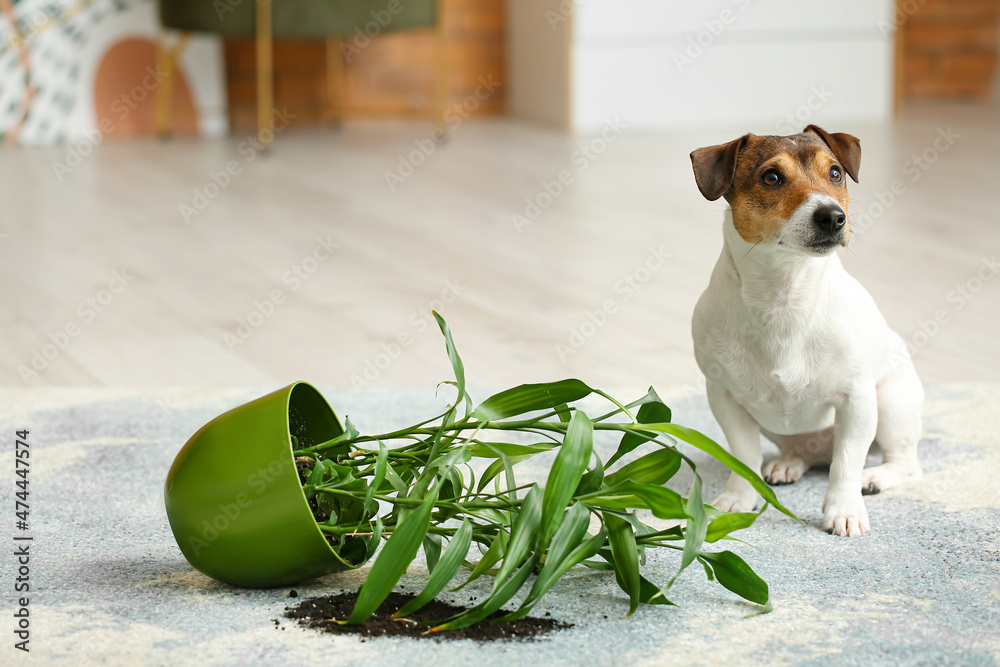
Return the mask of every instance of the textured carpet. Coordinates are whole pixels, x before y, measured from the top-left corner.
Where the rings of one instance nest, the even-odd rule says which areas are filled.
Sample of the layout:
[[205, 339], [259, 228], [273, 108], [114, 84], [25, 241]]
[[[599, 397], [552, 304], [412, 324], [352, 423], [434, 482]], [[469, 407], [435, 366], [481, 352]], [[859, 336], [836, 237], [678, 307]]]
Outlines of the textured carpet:
[[[874, 532], [856, 540], [831, 537], [819, 529], [827, 473], [813, 470], [797, 484], [777, 489], [778, 497], [807, 523], [804, 527], [771, 510], [741, 536], [754, 545], [732, 545], [769, 583], [774, 612], [751, 617], [754, 608], [705, 578], [700, 568], [692, 567], [676, 584], [670, 597], [682, 607], [645, 607], [626, 619], [627, 601], [608, 573], [574, 571], [554, 588], [537, 611], [575, 624], [575, 628], [534, 643], [437, 642], [396, 639], [361, 640], [310, 633], [287, 623], [284, 631], [273, 626], [288, 602], [287, 590], [250, 591], [230, 588], [191, 570], [174, 543], [163, 509], [162, 488], [167, 469], [179, 448], [194, 431], [218, 413], [274, 388], [252, 391], [0, 390], [4, 458], [0, 507], [4, 507], [2, 562], [4, 665], [24, 656], [41, 663], [176, 664], [496, 665], [801, 664], [997, 665], [1000, 657], [1000, 385], [953, 385], [929, 388], [921, 450], [925, 479], [867, 499]], [[439, 405], [431, 392], [326, 393], [341, 418], [348, 414], [363, 432], [379, 432], [429, 417]], [[15, 650], [13, 534], [31, 534], [30, 657]], [[14, 431], [31, 429], [30, 530], [14, 529]], [[703, 397], [660, 392], [674, 410], [675, 420], [721, 438]], [[356, 588], [362, 575], [351, 572], [296, 586], [301, 596]], [[665, 583], [676, 567], [675, 553], [653, 553], [643, 569], [651, 580]], [[709, 499], [723, 487], [726, 471], [708, 460], [700, 466]], [[414, 568], [403, 581], [418, 585], [424, 572]], [[464, 602], [478, 591], [471, 587], [451, 601]], [[605, 460], [615, 444], [598, 441]]]

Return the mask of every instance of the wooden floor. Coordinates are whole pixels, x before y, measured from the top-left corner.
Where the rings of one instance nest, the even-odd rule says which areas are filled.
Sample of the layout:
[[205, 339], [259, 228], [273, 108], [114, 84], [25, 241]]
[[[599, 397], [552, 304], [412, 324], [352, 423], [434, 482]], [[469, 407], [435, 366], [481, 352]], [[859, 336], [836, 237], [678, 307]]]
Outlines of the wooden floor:
[[[588, 139], [501, 119], [466, 122], [443, 147], [428, 140], [432, 128], [420, 122], [353, 122], [341, 131], [287, 131], [278, 136], [273, 156], [256, 155], [245, 140], [105, 143], [77, 160], [65, 149], [4, 149], [0, 154], [0, 278], [3, 288], [0, 381], [3, 385], [258, 385], [267, 388], [301, 378], [323, 385], [364, 388], [429, 387], [450, 377], [450, 367], [429, 309], [438, 308], [450, 322], [472, 386], [495, 387], [574, 376], [606, 388], [699, 387], [689, 330], [691, 312], [720, 250], [722, 205], [702, 200], [693, 182], [687, 153], [695, 147], [730, 140], [750, 127], [670, 136], [624, 133], [581, 153]], [[925, 381], [997, 381], [1000, 368], [1000, 266], [992, 264], [1000, 253], [1000, 115], [996, 109], [937, 105], [908, 111], [895, 126], [827, 127], [859, 135], [864, 149], [860, 185], [851, 184], [854, 239], [842, 259], [874, 295], [891, 325], [914, 345], [917, 365]], [[407, 173], [414, 172], [389, 188], [386, 173]]]

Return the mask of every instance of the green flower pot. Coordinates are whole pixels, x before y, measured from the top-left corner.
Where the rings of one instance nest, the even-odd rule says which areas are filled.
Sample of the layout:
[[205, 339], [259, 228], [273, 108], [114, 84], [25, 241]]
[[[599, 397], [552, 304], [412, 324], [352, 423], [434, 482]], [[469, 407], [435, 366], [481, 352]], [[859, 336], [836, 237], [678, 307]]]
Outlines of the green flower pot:
[[213, 578], [236, 586], [258, 588], [283, 586], [354, 567], [334, 553], [315, 520], [305, 496], [293, 457], [290, 435], [294, 434], [302, 447], [319, 443], [341, 435], [343, 428], [327, 402], [314, 387], [300, 381], [220, 415], [204, 426], [184, 445], [169, 470], [165, 486], [166, 511], [174, 537], [184, 555], [194, 568]]

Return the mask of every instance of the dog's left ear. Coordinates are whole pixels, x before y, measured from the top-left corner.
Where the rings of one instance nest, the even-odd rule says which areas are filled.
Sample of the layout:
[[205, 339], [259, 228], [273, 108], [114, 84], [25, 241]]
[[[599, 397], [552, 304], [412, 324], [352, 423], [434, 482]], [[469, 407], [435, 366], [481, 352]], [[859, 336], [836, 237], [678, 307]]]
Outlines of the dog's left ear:
[[859, 139], [851, 135], [843, 133], [829, 133], [815, 125], [808, 125], [803, 132], [811, 132], [817, 135], [824, 141], [844, 167], [854, 181], [858, 183], [858, 173], [860, 166], [861, 152]]
[[692, 152], [690, 156], [697, 185], [701, 193], [710, 201], [714, 201], [724, 194], [732, 185], [735, 179], [736, 163], [739, 150], [746, 141], [748, 134], [740, 138], [725, 144], [700, 148]]

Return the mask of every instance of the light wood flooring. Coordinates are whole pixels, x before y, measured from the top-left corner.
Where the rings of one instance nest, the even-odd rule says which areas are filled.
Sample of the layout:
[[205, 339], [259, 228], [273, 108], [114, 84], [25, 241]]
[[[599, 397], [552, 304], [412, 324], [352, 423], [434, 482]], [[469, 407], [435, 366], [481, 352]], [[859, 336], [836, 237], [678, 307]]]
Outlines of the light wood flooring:
[[[504, 119], [468, 121], [421, 163], [392, 193], [385, 176], [430, 136], [430, 126], [420, 122], [351, 122], [341, 131], [286, 131], [278, 136], [273, 154], [251, 159], [244, 136], [221, 141], [132, 141], [101, 144], [68, 173], [56, 173], [53, 162], [67, 163], [67, 148], [0, 150], [0, 279], [2, 283], [0, 385], [158, 386], [278, 385], [300, 378], [322, 385], [366, 388], [429, 387], [451, 377], [448, 360], [428, 309], [439, 307], [452, 327], [471, 385], [493, 388], [573, 376], [605, 388], [699, 387], [689, 330], [691, 312], [721, 248], [721, 202], [705, 202], [694, 185], [687, 153], [695, 147], [731, 140], [751, 127], [664, 135], [623, 132], [593, 161], [574, 151], [591, 140]], [[872, 292], [890, 324], [916, 346], [916, 362], [925, 382], [997, 380], [1000, 367], [1000, 269], [988, 262], [1000, 255], [1000, 115], [995, 107], [932, 106], [908, 110], [894, 125], [834, 127], [862, 138], [861, 184], [851, 184], [852, 215], [867, 211], [871, 221], [842, 253], [846, 266]], [[525, 213], [527, 198], [548, 206], [518, 231], [511, 216]], [[565, 169], [573, 181], [549, 203], [545, 187]], [[186, 222], [180, 205], [195, 206], [195, 188], [214, 197]], [[218, 191], [211, 183], [229, 164], [237, 173]], [[877, 205], [897, 180], [895, 200], [880, 211]], [[331, 257], [313, 255], [322, 244], [337, 246]], [[950, 144], [936, 139], [949, 128], [956, 135]], [[927, 151], [926, 170], [911, 160]]]

